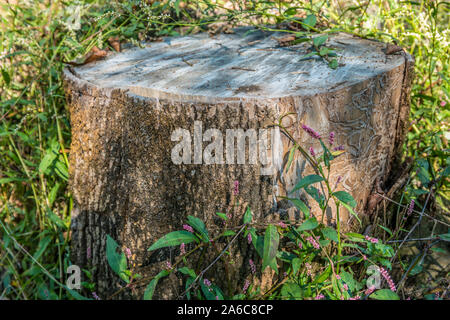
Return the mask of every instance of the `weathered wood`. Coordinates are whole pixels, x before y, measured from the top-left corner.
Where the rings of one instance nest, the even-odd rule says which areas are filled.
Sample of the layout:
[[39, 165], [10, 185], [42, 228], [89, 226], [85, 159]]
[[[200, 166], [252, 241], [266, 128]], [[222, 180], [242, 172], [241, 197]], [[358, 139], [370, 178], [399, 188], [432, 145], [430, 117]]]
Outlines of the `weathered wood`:
[[[178, 142], [171, 141], [171, 134], [178, 128], [188, 129], [193, 137], [194, 121], [200, 121], [204, 132], [212, 127], [223, 133], [223, 149], [226, 145], [225, 134], [227, 129], [259, 129], [275, 122], [281, 115], [291, 112], [282, 122], [305, 149], [321, 150], [320, 145], [300, 128], [300, 124], [307, 124], [325, 137], [333, 130], [336, 134], [336, 145], [344, 145], [346, 153], [334, 160], [330, 177], [333, 184], [342, 176], [338, 189], [349, 191], [358, 202], [357, 211], [361, 216], [376, 180], [385, 181], [391, 168], [395, 154], [404, 137], [409, 111], [409, 90], [413, 60], [407, 53], [385, 54], [386, 44], [362, 39], [342, 33], [330, 36], [328, 45], [336, 48], [341, 66], [333, 71], [320, 58], [304, 59], [310, 44], [301, 44], [289, 47], [278, 47], [276, 38], [283, 35], [274, 33], [252, 32], [244, 28], [233, 33], [212, 38], [205, 34], [175, 38], [114, 54], [104, 60], [65, 71], [66, 92], [70, 108], [72, 131], [70, 181], [74, 199], [72, 218], [73, 262], [82, 266], [95, 265], [96, 291], [105, 297], [117, 289], [118, 280], [107, 265], [105, 254], [106, 233], [136, 254], [137, 271], [145, 276], [154, 275], [179, 253], [177, 249], [148, 252], [148, 247], [167, 232], [180, 229], [188, 214], [202, 218], [208, 226], [217, 229], [221, 225], [214, 212], [232, 213], [231, 225], [240, 225], [245, 206], [250, 205], [257, 221], [264, 222], [287, 218], [297, 220], [303, 218], [291, 203], [277, 200], [277, 196], [301, 197], [309, 204], [316, 215], [320, 212], [309, 197], [299, 191], [290, 192], [301, 177], [312, 173], [312, 169], [300, 154], [296, 154], [289, 170], [280, 169], [281, 159], [285, 163], [292, 143], [283, 136], [280, 145], [270, 150], [277, 169], [272, 175], [261, 175], [262, 164], [194, 164], [174, 164], [171, 158], [171, 150]], [[255, 252], [243, 241], [232, 253], [233, 260], [232, 281], [237, 283], [250, 272], [247, 259]], [[182, 282], [173, 276], [160, 286], [155, 298], [174, 298]], [[212, 280], [223, 281], [224, 267], [220, 261], [206, 276]], [[239, 206], [234, 206], [233, 184], [239, 180]], [[355, 224], [345, 211], [342, 220], [349, 229]], [[325, 221], [334, 224], [334, 208], [330, 207]], [[211, 258], [217, 254], [213, 252], [206, 254]]]

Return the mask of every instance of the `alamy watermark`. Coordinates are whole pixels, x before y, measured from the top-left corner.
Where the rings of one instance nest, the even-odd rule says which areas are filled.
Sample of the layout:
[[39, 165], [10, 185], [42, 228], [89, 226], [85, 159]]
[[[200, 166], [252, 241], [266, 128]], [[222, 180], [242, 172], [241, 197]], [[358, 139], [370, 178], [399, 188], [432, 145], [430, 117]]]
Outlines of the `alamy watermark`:
[[[283, 146], [279, 127], [259, 129], [249, 129], [245, 130], [240, 128], [232, 129], [226, 129], [225, 134], [225, 146], [224, 143], [224, 134], [219, 129], [211, 129], [203, 130], [203, 123], [200, 121], [194, 121], [194, 128], [192, 137], [189, 130], [182, 128], [178, 128], [172, 132], [171, 139], [172, 142], [178, 142], [172, 149], [171, 154], [171, 158], [174, 164], [204, 164], [209, 165], [216, 164], [220, 165], [227, 164], [237, 164], [241, 165], [246, 164], [254, 165], [261, 164], [260, 175], [272, 175], [275, 171], [281, 169], [282, 161]], [[207, 145], [203, 148], [205, 141]]]

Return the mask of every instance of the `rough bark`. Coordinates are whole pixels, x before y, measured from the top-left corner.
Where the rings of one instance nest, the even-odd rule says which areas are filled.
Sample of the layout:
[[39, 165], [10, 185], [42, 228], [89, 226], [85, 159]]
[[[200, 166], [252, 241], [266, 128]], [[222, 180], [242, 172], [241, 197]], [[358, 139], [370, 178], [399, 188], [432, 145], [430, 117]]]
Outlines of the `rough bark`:
[[[181, 229], [188, 214], [202, 218], [211, 229], [219, 230], [223, 225], [214, 212], [233, 213], [229, 225], [239, 226], [247, 204], [251, 207], [256, 221], [264, 223], [285, 219], [300, 221], [303, 217], [291, 203], [278, 200], [277, 196], [299, 197], [310, 205], [313, 213], [318, 215], [319, 211], [309, 197], [300, 191], [290, 192], [301, 177], [313, 173], [312, 168], [301, 155], [296, 153], [290, 171], [278, 170], [272, 175], [260, 175], [261, 164], [173, 164], [170, 151], [178, 142], [171, 142], [171, 135], [176, 128], [188, 129], [193, 137], [194, 121], [202, 121], [203, 131], [214, 127], [222, 132], [224, 152], [226, 147], [225, 134], [227, 129], [259, 129], [275, 122], [281, 115], [292, 112], [282, 123], [305, 148], [321, 149], [319, 144], [301, 129], [300, 124], [307, 124], [325, 137], [333, 130], [336, 134], [335, 145], [344, 145], [346, 152], [333, 162], [330, 177], [332, 185], [342, 176], [338, 189], [350, 192], [358, 202], [357, 211], [361, 216], [376, 179], [386, 181], [396, 153], [404, 137], [409, 111], [409, 92], [412, 58], [404, 53], [389, 55], [384, 54], [385, 44], [341, 34], [330, 36], [329, 45], [342, 49], [338, 52], [342, 66], [333, 71], [320, 59], [301, 59], [308, 47], [304, 44], [280, 49], [273, 38], [281, 35], [256, 32], [244, 35], [245, 30], [238, 30], [236, 34], [219, 36], [213, 39], [205, 35], [169, 39], [142, 49], [131, 49], [98, 62], [65, 71], [66, 94], [70, 108], [72, 135], [70, 155], [70, 184], [74, 200], [72, 215], [72, 262], [81, 266], [95, 266], [94, 277], [99, 295], [107, 297], [120, 287], [120, 281], [106, 263], [106, 233], [133, 252], [138, 273], [144, 276], [155, 275], [180, 253], [177, 248], [147, 252], [150, 245], [168, 232]], [[240, 283], [250, 271], [247, 259], [256, 253], [242, 239], [232, 252], [234, 262], [229, 273], [234, 284]], [[172, 275], [158, 286], [155, 297], [165, 299], [173, 298], [182, 290], [183, 282]], [[220, 262], [205, 275], [213, 281], [224, 282], [224, 264]], [[276, 156], [286, 162], [291, 142], [282, 136], [282, 147]], [[342, 219], [347, 229], [359, 227], [344, 211]], [[235, 180], [239, 181], [239, 205], [235, 206], [233, 188]], [[334, 207], [329, 207], [326, 220], [329, 225], [335, 223]], [[207, 252], [205, 261], [216, 256], [217, 252]], [[116, 297], [132, 297], [127, 289]], [[141, 288], [133, 296], [138, 297], [143, 293]]]

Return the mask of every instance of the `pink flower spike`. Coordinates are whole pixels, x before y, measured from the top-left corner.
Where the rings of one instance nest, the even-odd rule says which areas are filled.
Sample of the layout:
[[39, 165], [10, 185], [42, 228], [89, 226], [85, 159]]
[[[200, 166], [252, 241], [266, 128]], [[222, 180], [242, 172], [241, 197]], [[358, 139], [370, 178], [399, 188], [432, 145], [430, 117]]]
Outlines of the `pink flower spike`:
[[124, 250], [127, 258], [130, 259], [132, 255], [131, 250], [129, 248], [125, 248]]
[[343, 286], [344, 289], [347, 290], [348, 290], [348, 285], [344, 283]]
[[329, 137], [329, 144], [332, 145], [333, 145], [335, 136], [335, 133], [334, 132], [330, 132]]
[[310, 154], [314, 157], [316, 156], [316, 154], [313, 148], [311, 146], [309, 149]]
[[339, 145], [341, 146], [338, 146], [334, 148], [333, 147], [333, 151], [340, 151], [344, 150], [344, 146], [343, 145]]
[[183, 229], [189, 232], [194, 233], [194, 231], [192, 227], [186, 224], [184, 224], [183, 227]]
[[415, 201], [416, 200], [412, 199], [408, 208], [407, 214], [408, 216], [411, 215], [411, 214], [413, 211], [415, 203]]
[[256, 267], [252, 259], [250, 259], [249, 262], [252, 274], [255, 274], [256, 272]]
[[95, 293], [97, 292], [92, 292], [92, 297], [93, 295], [94, 299], [99, 300], [101, 300], [97, 294]]
[[234, 182], [234, 188], [233, 193], [235, 196], [239, 194], [239, 181], [237, 180], [235, 181]]
[[440, 104], [441, 107], [444, 107], [446, 105], [446, 101], [441, 101]]
[[391, 290], [392, 291], [396, 292], [396, 288], [395, 284], [389, 274], [384, 268], [380, 267], [380, 271], [383, 277], [384, 277], [388, 284]]
[[302, 129], [306, 132], [312, 137], [316, 139], [320, 139], [321, 137], [316, 131], [306, 125], [302, 124]]
[[373, 238], [366, 235], [365, 238], [367, 241], [371, 241], [370, 242], [375, 244], [378, 243], [379, 240], [377, 238]]
[[252, 242], [252, 237], [250, 233], [249, 233], [247, 237], [248, 240], [248, 244], [251, 244]]
[[320, 300], [325, 298], [326, 297], [322, 294], [318, 294], [315, 298], [315, 300]]
[[250, 284], [250, 281], [247, 279], [246, 279], [242, 290], [244, 294], [246, 292]]
[[185, 248], [185, 243], [182, 243], [180, 246], [180, 254], [183, 255], [186, 253]]
[[369, 288], [365, 290], [364, 294], [367, 296], [371, 294], [375, 290], [375, 286], [373, 286], [369, 287]]

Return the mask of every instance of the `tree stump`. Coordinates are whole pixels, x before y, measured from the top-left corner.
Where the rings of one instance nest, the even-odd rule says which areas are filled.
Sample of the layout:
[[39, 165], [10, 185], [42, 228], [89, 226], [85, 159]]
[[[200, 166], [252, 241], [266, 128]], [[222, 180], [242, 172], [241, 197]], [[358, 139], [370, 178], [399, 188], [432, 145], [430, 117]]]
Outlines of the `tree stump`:
[[[341, 176], [338, 189], [350, 192], [357, 202], [356, 211], [361, 217], [376, 180], [385, 181], [404, 138], [409, 114], [409, 95], [413, 59], [403, 51], [391, 52], [385, 43], [367, 40], [342, 33], [330, 35], [326, 45], [336, 49], [340, 66], [333, 71], [320, 57], [303, 57], [310, 51], [310, 42], [281, 48], [276, 39], [284, 35], [241, 28], [230, 34], [211, 37], [206, 34], [169, 38], [162, 42], [145, 44], [145, 48], [132, 48], [110, 55], [106, 59], [64, 71], [66, 91], [71, 117], [72, 139], [70, 154], [70, 184], [74, 201], [72, 213], [72, 262], [82, 267], [95, 266], [93, 277], [98, 295], [105, 299], [123, 285], [108, 265], [106, 258], [106, 234], [133, 253], [136, 272], [144, 276], [154, 276], [179, 254], [178, 247], [149, 253], [148, 248], [158, 239], [169, 232], [181, 229], [189, 214], [203, 219], [209, 228], [221, 229], [221, 221], [214, 213], [221, 212], [232, 216], [228, 225], [240, 225], [246, 206], [250, 207], [257, 222], [265, 223], [282, 219], [300, 220], [304, 218], [290, 201], [281, 200], [279, 196], [304, 199], [314, 215], [321, 214], [310, 197], [300, 190], [291, 192], [296, 183], [303, 177], [314, 172], [301, 153], [295, 153], [292, 164], [286, 172], [285, 167], [292, 142], [275, 129], [266, 129], [283, 115], [290, 113], [282, 123], [307, 150], [312, 146], [318, 153], [321, 145], [300, 127], [304, 124], [314, 129], [326, 139], [330, 132], [335, 132], [335, 146], [343, 145], [346, 152], [333, 161], [329, 179], [334, 185]], [[238, 247], [232, 254], [233, 263], [232, 280], [237, 285], [250, 271], [248, 260], [256, 252], [241, 238]], [[182, 280], [174, 275], [160, 282], [155, 294], [157, 299], [173, 299], [184, 289]], [[206, 275], [208, 279], [219, 282], [223, 281], [224, 265], [219, 261]], [[141, 297], [143, 288], [132, 294], [127, 289], [115, 297]], [[243, 135], [243, 143], [234, 150], [234, 137], [226, 132]], [[347, 229], [355, 225], [351, 217], [344, 211], [342, 219]], [[334, 208], [328, 208], [326, 220], [328, 224], [334, 224]], [[218, 253], [206, 253], [209, 263]], [[239, 182], [238, 191], [234, 190], [235, 180]], [[260, 141], [269, 141], [268, 147]]]

